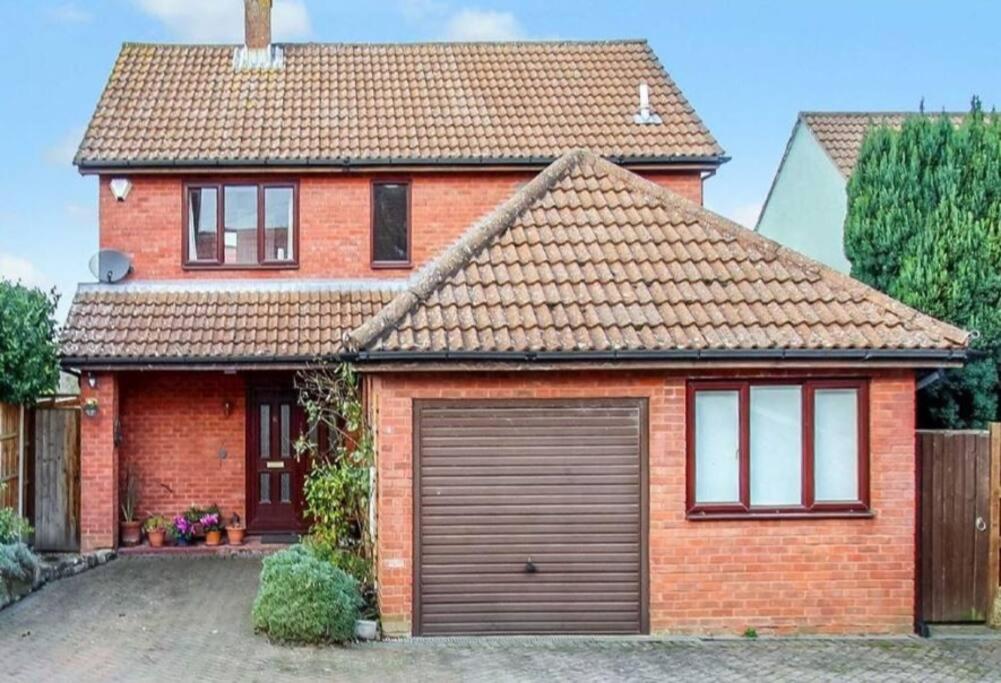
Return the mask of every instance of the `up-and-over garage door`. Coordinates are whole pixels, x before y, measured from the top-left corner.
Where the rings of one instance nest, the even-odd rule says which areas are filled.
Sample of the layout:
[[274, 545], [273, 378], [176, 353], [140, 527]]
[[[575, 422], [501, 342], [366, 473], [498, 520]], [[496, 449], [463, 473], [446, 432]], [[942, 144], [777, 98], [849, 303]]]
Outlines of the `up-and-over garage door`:
[[642, 400], [627, 399], [563, 401], [415, 401], [415, 633], [422, 635], [524, 633], [643, 633], [646, 629], [646, 556], [646, 404]]

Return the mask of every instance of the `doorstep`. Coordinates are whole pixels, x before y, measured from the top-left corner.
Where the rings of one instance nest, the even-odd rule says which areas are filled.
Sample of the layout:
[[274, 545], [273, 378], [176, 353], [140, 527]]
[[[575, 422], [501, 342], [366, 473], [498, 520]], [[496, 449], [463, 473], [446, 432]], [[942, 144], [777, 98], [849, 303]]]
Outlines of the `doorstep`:
[[263, 556], [273, 554], [290, 547], [291, 543], [265, 543], [260, 536], [247, 536], [244, 545], [231, 545], [225, 542], [217, 546], [208, 546], [203, 543], [184, 546], [167, 545], [160, 547], [152, 547], [145, 541], [140, 545], [128, 547], [120, 546], [117, 553], [122, 557], [136, 556], [226, 557], [231, 556]]

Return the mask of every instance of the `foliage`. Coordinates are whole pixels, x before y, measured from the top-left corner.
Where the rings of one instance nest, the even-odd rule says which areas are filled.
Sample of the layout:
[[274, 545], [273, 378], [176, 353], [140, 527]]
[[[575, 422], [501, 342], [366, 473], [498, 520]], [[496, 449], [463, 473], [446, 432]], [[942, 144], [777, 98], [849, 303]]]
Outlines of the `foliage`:
[[253, 606], [254, 627], [277, 641], [302, 643], [343, 642], [353, 638], [354, 628], [362, 602], [357, 582], [350, 576], [330, 563], [318, 557], [309, 549], [300, 544], [264, 559], [259, 590]]
[[221, 531], [223, 527], [218, 513], [207, 513], [200, 518], [199, 522], [205, 532], [214, 531]]
[[185, 515], [180, 514], [173, 517], [172, 530], [172, 536], [177, 539], [184, 542], [190, 541], [194, 532], [193, 523], [189, 521]]
[[130, 466], [126, 472], [121, 494], [121, 508], [124, 522], [134, 522], [136, 519], [136, 507], [138, 496], [138, 481]]
[[0, 543], [0, 604], [5, 603], [13, 593], [14, 584], [22, 584], [32, 582], [40, 562], [36, 556], [23, 542]]
[[11, 508], [4, 507], [0, 509], [0, 544], [12, 544], [22, 541], [31, 535], [33, 530], [27, 520], [19, 515]]
[[[374, 455], [373, 437], [367, 424], [360, 394], [359, 378], [350, 364], [327, 365], [321, 364], [301, 372], [297, 378], [299, 401], [305, 411], [310, 429], [308, 434], [299, 438], [295, 445], [297, 457], [309, 456], [312, 465], [305, 484], [306, 512], [311, 524], [310, 533], [320, 544], [369, 559], [372, 555], [368, 518], [370, 494], [370, 470]], [[321, 450], [321, 434], [327, 434], [326, 442]]]
[[182, 514], [188, 523], [192, 525], [201, 523], [202, 518], [207, 515], [213, 514], [220, 518], [221, 511], [217, 503], [206, 507], [202, 507], [195, 505], [191, 506], [186, 510]]
[[743, 638], [754, 639], [758, 638], [758, 633], [754, 627], [747, 627], [743, 633]]
[[953, 125], [947, 117], [917, 116], [908, 118], [900, 131], [875, 126], [864, 139], [857, 166], [848, 185], [848, 211], [845, 227], [845, 252], [852, 265], [853, 276], [925, 313], [977, 333], [971, 345], [986, 357], [946, 373], [945, 379], [922, 392], [919, 419], [921, 426], [959, 428], [980, 426], [998, 416], [998, 363], [1001, 358], [1001, 116], [984, 114], [976, 97], [970, 113], [959, 126]]
[[364, 603], [363, 612], [366, 617], [377, 617], [377, 606], [374, 576], [374, 568], [372, 559], [351, 551], [335, 547], [316, 537], [308, 536], [303, 539], [303, 545], [318, 558], [329, 563], [351, 576], [358, 581]]
[[55, 312], [59, 296], [53, 291], [48, 293], [38, 288], [29, 288], [20, 284], [0, 279], [0, 349], [0, 401], [15, 404], [31, 404], [41, 395], [55, 390], [59, 380], [58, 352], [56, 338]]
[[171, 527], [172, 523], [170, 519], [162, 515], [153, 515], [146, 519], [143, 526], [144, 530], [148, 532], [161, 530], [165, 531]]

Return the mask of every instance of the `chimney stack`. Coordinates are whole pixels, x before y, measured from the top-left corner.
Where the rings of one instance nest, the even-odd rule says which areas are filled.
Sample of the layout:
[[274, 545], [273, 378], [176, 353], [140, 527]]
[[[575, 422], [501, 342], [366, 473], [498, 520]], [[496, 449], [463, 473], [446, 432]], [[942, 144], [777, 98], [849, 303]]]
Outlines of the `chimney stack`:
[[248, 50], [261, 50], [269, 47], [271, 43], [271, 18], [272, 0], [245, 0], [245, 45]]

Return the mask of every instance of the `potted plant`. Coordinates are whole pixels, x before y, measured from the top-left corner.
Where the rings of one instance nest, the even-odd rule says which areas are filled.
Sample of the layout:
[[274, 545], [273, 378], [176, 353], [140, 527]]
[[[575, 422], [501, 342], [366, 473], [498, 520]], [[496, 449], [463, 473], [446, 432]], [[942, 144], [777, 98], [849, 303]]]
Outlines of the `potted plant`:
[[138, 545], [141, 539], [141, 522], [136, 519], [136, 504], [138, 496], [138, 483], [130, 467], [126, 474], [124, 486], [121, 495], [121, 502], [122, 520], [120, 526], [120, 539], [122, 544], [128, 546]]
[[208, 512], [200, 518], [199, 522], [205, 535], [205, 544], [208, 546], [217, 546], [221, 544], [222, 526], [219, 513]]
[[244, 542], [244, 538], [246, 530], [238, 514], [234, 513], [231, 517], [229, 525], [226, 528], [228, 545], [242, 545]]
[[159, 548], [164, 545], [167, 532], [171, 524], [170, 520], [161, 515], [155, 515], [148, 518], [143, 525], [145, 531], [151, 547]]
[[173, 529], [173, 535], [178, 546], [186, 546], [190, 544], [193, 536], [193, 526], [183, 514], [178, 514], [173, 519], [172, 525]]

